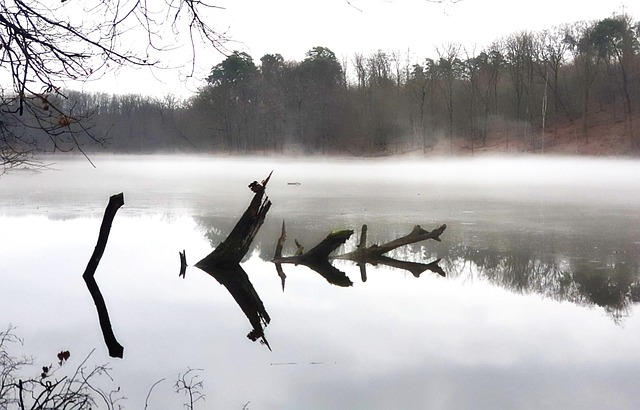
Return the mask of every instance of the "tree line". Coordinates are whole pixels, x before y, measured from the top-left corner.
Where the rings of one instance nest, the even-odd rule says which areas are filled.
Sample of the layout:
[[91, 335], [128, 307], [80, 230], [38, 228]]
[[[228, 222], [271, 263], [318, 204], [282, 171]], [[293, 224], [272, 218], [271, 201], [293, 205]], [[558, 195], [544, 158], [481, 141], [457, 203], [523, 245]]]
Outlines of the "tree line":
[[[538, 151], [553, 143], [557, 127], [570, 122], [580, 131], [577, 136], [586, 144], [601, 137], [592, 128], [603, 120], [612, 124], [623, 123], [627, 153], [640, 149], [640, 134], [635, 130], [634, 121], [638, 121], [640, 89], [640, 23], [623, 14], [596, 21], [572, 23], [537, 32], [521, 31], [501, 38], [479, 51], [450, 43], [436, 48], [436, 57], [415, 61], [409, 52], [378, 52], [368, 55], [356, 54], [341, 61], [327, 47], [313, 47], [302, 61], [287, 61], [278, 53], [263, 55], [257, 64], [248, 53], [234, 51], [212, 68], [205, 85], [186, 101], [169, 96], [161, 99], [137, 95], [116, 95], [70, 92], [57, 103], [70, 112], [69, 127], [87, 127], [92, 134], [110, 139], [108, 149], [118, 152], [195, 151], [244, 153], [261, 152], [289, 152], [370, 155], [417, 151], [428, 152], [437, 144], [446, 144], [453, 151], [483, 147], [489, 139], [498, 137], [522, 151]], [[74, 114], [90, 118], [89, 122], [74, 121]]]

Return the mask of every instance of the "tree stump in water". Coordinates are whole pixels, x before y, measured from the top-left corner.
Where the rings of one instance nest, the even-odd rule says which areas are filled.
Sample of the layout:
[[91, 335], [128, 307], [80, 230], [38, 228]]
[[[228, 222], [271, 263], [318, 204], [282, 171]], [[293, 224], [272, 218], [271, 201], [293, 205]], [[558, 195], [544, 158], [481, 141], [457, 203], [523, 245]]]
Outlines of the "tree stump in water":
[[122, 193], [111, 196], [103, 217], [96, 246], [92, 255], [83, 274], [83, 278], [91, 295], [97, 310], [101, 331], [111, 357], [122, 358], [124, 349], [117, 340], [112, 329], [106, 304], [100, 290], [94, 277], [95, 273], [105, 249], [113, 220], [118, 210], [124, 203], [124, 195]]
[[[270, 346], [264, 334], [264, 329], [270, 322], [270, 318], [258, 294], [240, 264], [241, 260], [246, 254], [252, 242], [262, 225], [271, 206], [271, 202], [265, 194], [265, 188], [271, 176], [271, 172], [268, 177], [260, 183], [254, 181], [248, 186], [254, 194], [253, 199], [226, 239], [208, 255], [194, 265], [213, 277], [227, 289], [246, 316], [253, 328], [247, 337], [253, 341], [259, 340], [271, 350]], [[182, 268], [184, 263], [186, 270], [186, 258], [181, 253], [181, 268], [180, 275], [184, 276]]]

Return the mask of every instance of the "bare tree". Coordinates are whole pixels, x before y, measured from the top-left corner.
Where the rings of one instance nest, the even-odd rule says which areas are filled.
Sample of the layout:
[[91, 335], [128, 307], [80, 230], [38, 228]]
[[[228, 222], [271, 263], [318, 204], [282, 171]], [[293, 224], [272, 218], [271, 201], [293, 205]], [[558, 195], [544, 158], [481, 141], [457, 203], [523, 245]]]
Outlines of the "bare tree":
[[539, 71], [538, 75], [543, 78], [545, 85], [553, 92], [553, 113], [555, 117], [562, 110], [570, 118], [570, 114], [562, 97], [560, 86], [560, 72], [569, 59], [569, 43], [564, 39], [568, 36], [569, 28], [568, 24], [563, 26], [555, 27], [548, 30], [544, 30], [536, 35], [538, 44], [537, 50], [539, 55], [536, 58], [542, 63], [537, 66]]
[[180, 45], [176, 43], [180, 34], [191, 48], [191, 67], [193, 71], [196, 43], [202, 40], [217, 51], [224, 51], [225, 35], [208, 25], [203, 18], [212, 10], [221, 8], [199, 0], [168, 0], [156, 3], [145, 0], [102, 0], [49, 2], [42, 0], [0, 0], [0, 81], [12, 84], [0, 87], [0, 174], [9, 168], [22, 165], [34, 165], [33, 153], [49, 149], [55, 151], [83, 150], [82, 145], [89, 141], [104, 145], [105, 138], [93, 135], [85, 120], [92, 113], [83, 111], [68, 103], [63, 89], [68, 82], [98, 79], [107, 72], [124, 66], [151, 67], [160, 66], [162, 52]]
[[590, 118], [592, 93], [591, 89], [597, 75], [598, 69], [602, 61], [599, 54], [590, 39], [596, 23], [577, 22], [568, 31], [565, 40], [569, 45], [570, 49], [573, 54], [573, 65], [577, 71], [576, 76], [582, 88], [582, 134], [587, 146], [589, 143], [589, 120]]
[[184, 406], [187, 410], [192, 410], [195, 408], [195, 404], [200, 401], [204, 401], [206, 397], [202, 391], [203, 387], [203, 382], [200, 378], [199, 372], [204, 369], [195, 369], [189, 368], [186, 372], [180, 373], [174, 387], [176, 393], [183, 393], [187, 400]]
[[[435, 62], [430, 59], [426, 59], [423, 65], [418, 64], [414, 64], [413, 68], [406, 83], [405, 90], [409, 94], [413, 106], [410, 120], [414, 132], [417, 136], [422, 148], [423, 153], [427, 153], [427, 148], [432, 148], [435, 143], [433, 134], [435, 111], [435, 90], [438, 79], [438, 73]], [[414, 112], [417, 118], [413, 119]]]
[[[532, 32], [526, 31], [521, 31], [507, 37], [504, 42], [506, 63], [516, 97], [516, 118], [523, 123], [522, 142], [522, 151], [526, 150], [528, 128], [532, 126], [533, 120], [532, 100], [533, 96], [534, 62], [534, 37]], [[531, 142], [531, 148], [534, 149], [534, 142], [532, 137]]]
[[440, 76], [440, 81], [439, 83], [442, 95], [446, 103], [448, 123], [448, 132], [450, 140], [450, 149], [453, 153], [454, 125], [454, 97], [455, 81], [459, 76], [461, 67], [460, 56], [461, 47], [459, 44], [449, 43], [435, 49], [439, 58], [437, 66]]

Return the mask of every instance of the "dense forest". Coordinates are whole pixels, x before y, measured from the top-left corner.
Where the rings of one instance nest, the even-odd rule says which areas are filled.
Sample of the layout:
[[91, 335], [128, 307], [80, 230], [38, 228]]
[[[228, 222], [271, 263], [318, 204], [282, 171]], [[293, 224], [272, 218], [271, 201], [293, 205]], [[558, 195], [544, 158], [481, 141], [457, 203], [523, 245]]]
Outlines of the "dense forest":
[[[204, 87], [186, 101], [170, 96], [160, 99], [137, 95], [115, 95], [66, 91], [67, 100], [56, 102], [86, 121], [81, 123], [72, 116], [65, 119], [70, 127], [82, 126], [99, 139], [108, 137], [107, 150], [117, 152], [219, 152], [242, 153], [285, 152], [362, 155], [380, 155], [411, 152], [468, 152], [489, 147], [496, 151], [538, 152], [552, 149], [570, 129], [576, 144], [589, 145], [608, 137], [614, 142], [619, 153], [635, 153], [640, 149], [640, 133], [634, 123], [640, 121], [640, 24], [627, 15], [617, 15], [597, 21], [573, 23], [538, 32], [521, 31], [501, 38], [478, 52], [453, 43], [436, 47], [435, 57], [416, 61], [410, 51], [379, 51], [370, 55], [357, 54], [340, 60], [327, 47], [313, 47], [302, 61], [287, 61], [279, 54], [266, 54], [257, 62], [245, 52], [233, 52], [211, 70]], [[84, 149], [94, 151], [101, 147], [86, 145]]]

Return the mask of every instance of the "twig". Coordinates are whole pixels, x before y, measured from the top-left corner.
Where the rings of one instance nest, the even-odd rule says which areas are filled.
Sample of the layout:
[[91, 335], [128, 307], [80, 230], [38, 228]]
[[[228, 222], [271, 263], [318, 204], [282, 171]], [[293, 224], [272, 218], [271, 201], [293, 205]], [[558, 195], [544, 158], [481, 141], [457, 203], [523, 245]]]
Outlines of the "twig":
[[157, 385], [165, 380], [165, 378], [162, 378], [154, 383], [151, 387], [148, 392], [145, 400], [145, 404], [144, 409], [146, 410], [148, 407], [148, 402], [150, 397], [153, 390]]

